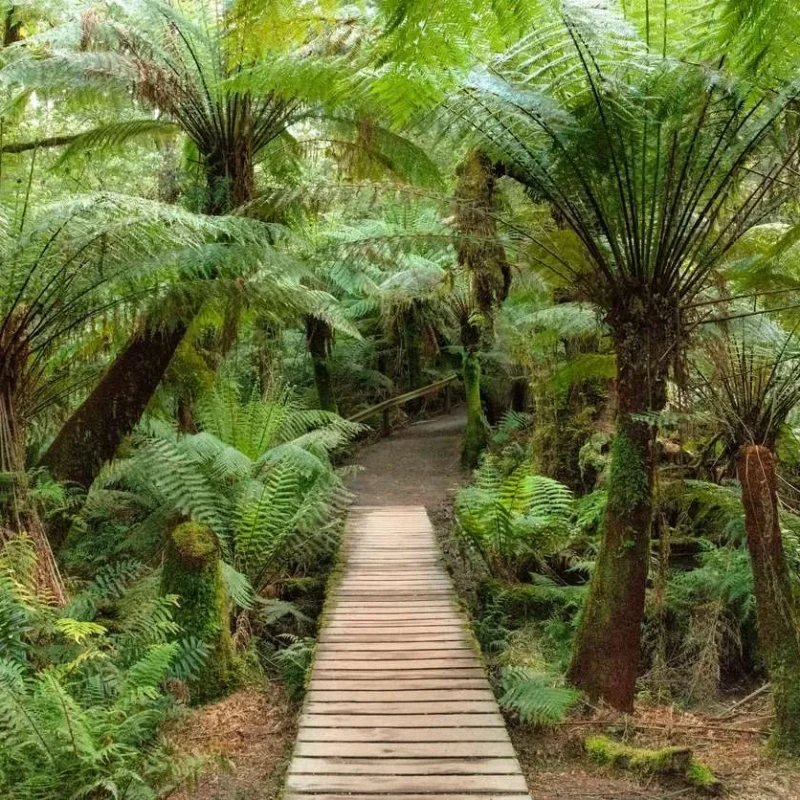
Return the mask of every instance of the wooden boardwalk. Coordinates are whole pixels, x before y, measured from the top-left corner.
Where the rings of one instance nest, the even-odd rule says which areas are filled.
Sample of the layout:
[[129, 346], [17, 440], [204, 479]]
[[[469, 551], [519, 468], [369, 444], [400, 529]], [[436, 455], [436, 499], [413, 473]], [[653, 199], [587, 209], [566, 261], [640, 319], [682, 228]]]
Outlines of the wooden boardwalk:
[[433, 797], [448, 800], [529, 800], [526, 784], [464, 617], [457, 606], [454, 590], [442, 566], [431, 525], [423, 506], [356, 507], [350, 514], [344, 546], [343, 574], [329, 601], [286, 786], [285, 800], [429, 800]]

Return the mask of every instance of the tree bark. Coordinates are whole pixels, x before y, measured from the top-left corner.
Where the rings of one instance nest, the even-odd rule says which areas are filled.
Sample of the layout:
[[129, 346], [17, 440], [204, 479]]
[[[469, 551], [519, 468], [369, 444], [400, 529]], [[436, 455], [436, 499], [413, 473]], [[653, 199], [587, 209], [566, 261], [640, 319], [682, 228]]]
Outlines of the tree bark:
[[774, 739], [778, 746], [795, 754], [800, 753], [800, 644], [798, 637], [797, 617], [779, 522], [775, 458], [768, 446], [746, 445], [738, 451], [737, 470], [742, 489], [747, 541], [752, 567], [760, 649], [769, 672], [776, 718]]
[[668, 336], [663, 321], [651, 309], [649, 314], [642, 309], [622, 320], [609, 319], [616, 343], [619, 403], [616, 438], [613, 445], [603, 537], [575, 642], [567, 679], [594, 700], [601, 699], [623, 711], [632, 711], [639, 665], [641, 627], [644, 611], [652, 519], [655, 460], [655, 428], [635, 417], [643, 413], [662, 410], [666, 403], [666, 360]]
[[463, 438], [461, 459], [464, 466], [470, 469], [477, 467], [480, 456], [487, 443], [487, 432], [481, 400], [481, 368], [477, 352], [473, 350], [467, 350], [464, 355], [463, 370], [463, 379], [465, 390], [467, 420]]
[[332, 337], [332, 331], [329, 325], [324, 321], [314, 317], [308, 316], [305, 321], [307, 346], [311, 356], [313, 368], [315, 385], [317, 391], [319, 405], [321, 409], [334, 412], [337, 410], [328, 358]]
[[121, 441], [133, 431], [149, 403], [186, 332], [186, 324], [179, 324], [168, 330], [146, 330], [131, 339], [114, 361], [96, 387], [64, 425], [42, 458], [41, 463], [59, 480], [73, 482], [87, 490], [104, 463], [113, 458]]

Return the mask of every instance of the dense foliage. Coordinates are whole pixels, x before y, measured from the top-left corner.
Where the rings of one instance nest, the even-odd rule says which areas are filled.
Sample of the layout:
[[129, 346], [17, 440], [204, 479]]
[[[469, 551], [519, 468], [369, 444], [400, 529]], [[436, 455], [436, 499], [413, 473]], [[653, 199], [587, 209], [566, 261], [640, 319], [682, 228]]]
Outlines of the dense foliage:
[[373, 404], [457, 373], [466, 422], [461, 459], [474, 478], [455, 499], [455, 530], [476, 572], [476, 633], [491, 659], [500, 703], [532, 724], [556, 722], [583, 697], [629, 711], [638, 695], [696, 704], [761, 680], [771, 680], [775, 745], [800, 753], [800, 642], [795, 599], [800, 578], [799, 320], [800, 14], [788, 0], [700, 0], [690, 3], [549, 0], [339, 3], [335, 0], [127, 0], [12, 2], [1, 4], [4, 32], [0, 61], [0, 613], [0, 790], [7, 797], [153, 797], [182, 781], [198, 765], [170, 758], [161, 723], [174, 714], [267, 674], [301, 697], [322, 601], [348, 502], [346, 455], [367, 427], [347, 421], [358, 412], [386, 428], [441, 409], [442, 396], [431, 395], [369, 418]]

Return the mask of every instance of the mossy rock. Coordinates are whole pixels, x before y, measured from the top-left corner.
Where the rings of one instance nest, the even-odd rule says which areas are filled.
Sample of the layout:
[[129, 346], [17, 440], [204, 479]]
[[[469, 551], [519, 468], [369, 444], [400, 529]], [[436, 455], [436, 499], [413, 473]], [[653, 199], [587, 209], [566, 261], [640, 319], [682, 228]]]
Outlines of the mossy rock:
[[722, 787], [721, 783], [707, 766], [694, 758], [690, 748], [673, 746], [655, 749], [636, 748], [600, 735], [587, 738], [584, 743], [585, 750], [591, 758], [598, 763], [649, 775], [679, 775], [689, 784], [710, 794], [718, 794]]

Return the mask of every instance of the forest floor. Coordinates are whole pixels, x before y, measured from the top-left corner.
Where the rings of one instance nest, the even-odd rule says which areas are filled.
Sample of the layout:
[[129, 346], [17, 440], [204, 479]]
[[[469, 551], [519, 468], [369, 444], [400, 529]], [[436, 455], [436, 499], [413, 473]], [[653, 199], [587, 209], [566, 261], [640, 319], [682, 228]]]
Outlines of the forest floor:
[[175, 725], [167, 734], [178, 754], [203, 757], [209, 759], [197, 784], [183, 788], [169, 795], [170, 800], [273, 800], [278, 797], [296, 733], [297, 704], [290, 701], [279, 684], [269, 683], [262, 687], [246, 687], [219, 701], [194, 709]]

